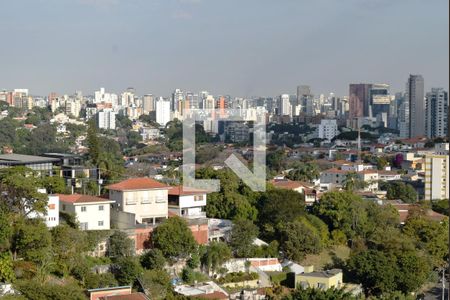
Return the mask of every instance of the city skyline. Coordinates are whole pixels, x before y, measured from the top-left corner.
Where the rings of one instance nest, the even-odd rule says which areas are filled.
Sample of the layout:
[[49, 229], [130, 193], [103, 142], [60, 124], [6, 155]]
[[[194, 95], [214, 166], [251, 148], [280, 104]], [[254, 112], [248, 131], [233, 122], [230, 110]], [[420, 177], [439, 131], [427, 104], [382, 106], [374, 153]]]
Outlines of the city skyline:
[[67, 1], [33, 1], [21, 0], [0, 4], [2, 11], [20, 11], [21, 19], [14, 14], [7, 14], [0, 19], [0, 32], [9, 47], [0, 47], [0, 57], [9, 57], [3, 62], [0, 77], [0, 89], [29, 88], [32, 94], [46, 95], [52, 91], [62, 94], [79, 90], [92, 92], [103, 86], [117, 94], [132, 85], [139, 94], [168, 95], [175, 88], [194, 91], [208, 90], [214, 94], [228, 94], [241, 97], [262, 96], [273, 96], [285, 93], [294, 94], [297, 85], [310, 85], [314, 95], [332, 92], [341, 96], [347, 95], [349, 83], [389, 83], [392, 91], [404, 91], [408, 74], [422, 74], [425, 80], [425, 90], [429, 91], [433, 87], [441, 87], [448, 90], [448, 2], [441, 0], [427, 1], [339, 1], [318, 1], [314, 3], [288, 1], [281, 6], [269, 1], [222, 2], [194, 0], [164, 1], [79, 0]]

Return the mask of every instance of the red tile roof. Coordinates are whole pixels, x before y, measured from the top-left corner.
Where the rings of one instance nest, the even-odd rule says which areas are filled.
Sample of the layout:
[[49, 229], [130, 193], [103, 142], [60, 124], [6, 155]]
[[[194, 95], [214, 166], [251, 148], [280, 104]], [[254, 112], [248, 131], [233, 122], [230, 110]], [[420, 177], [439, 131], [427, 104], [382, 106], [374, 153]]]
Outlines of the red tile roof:
[[289, 189], [296, 189], [302, 187], [306, 187], [308, 186], [299, 181], [283, 180], [271, 180], [270, 183], [276, 187], [278, 188]]
[[155, 180], [149, 178], [143, 177], [139, 178], [134, 178], [125, 180], [118, 183], [107, 186], [106, 188], [110, 190], [124, 191], [127, 190], [136, 190], [159, 189], [170, 189], [170, 187]]
[[110, 200], [108, 199], [89, 195], [75, 194], [69, 195], [61, 194], [57, 194], [57, 196], [59, 196], [60, 201], [72, 203], [82, 203], [101, 202], [106, 202]]
[[203, 190], [188, 188], [185, 189], [183, 186], [176, 186], [171, 189], [170, 189], [168, 194], [171, 195], [179, 196], [186, 195], [190, 195], [205, 194], [208, 192], [205, 190]]
[[117, 295], [100, 297], [99, 300], [149, 300], [149, 298], [142, 293], [131, 293], [133, 294], [125, 295]]

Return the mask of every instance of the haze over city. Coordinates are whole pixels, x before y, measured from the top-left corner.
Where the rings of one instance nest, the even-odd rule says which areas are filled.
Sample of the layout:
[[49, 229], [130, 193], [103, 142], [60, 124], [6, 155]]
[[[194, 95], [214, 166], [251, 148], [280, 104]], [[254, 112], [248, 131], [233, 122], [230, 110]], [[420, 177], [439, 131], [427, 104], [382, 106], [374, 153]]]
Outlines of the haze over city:
[[0, 34], [4, 43], [0, 50], [1, 62], [0, 89], [28, 88], [32, 94], [46, 95], [50, 92], [71, 93], [78, 89], [89, 95], [102, 86], [118, 93], [132, 85], [141, 94], [169, 95], [176, 87], [193, 91], [207, 90], [217, 94], [228, 94], [243, 97], [277, 95], [281, 93], [295, 93], [295, 87], [300, 84], [310, 85], [314, 94], [333, 92], [339, 95], [348, 95], [348, 83], [365, 82], [390, 83], [392, 92], [404, 90], [408, 74], [422, 74], [425, 79], [425, 89], [436, 87], [448, 88], [449, 77], [448, 10], [449, 3], [445, 0], [420, 1], [416, 0], [389, 1], [385, 0], [303, 1], [278, 1], [255, 0], [241, 1], [172, 0], [168, 1], [118, 0], [84, 0], [42, 1], [18, 0], [0, 2], [0, 11], [5, 12], [0, 19]]

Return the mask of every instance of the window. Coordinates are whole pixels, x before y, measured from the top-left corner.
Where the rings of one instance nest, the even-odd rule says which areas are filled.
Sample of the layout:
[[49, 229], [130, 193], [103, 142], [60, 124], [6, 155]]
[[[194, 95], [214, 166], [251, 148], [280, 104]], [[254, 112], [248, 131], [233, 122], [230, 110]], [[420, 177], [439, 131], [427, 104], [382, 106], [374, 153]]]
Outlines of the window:
[[98, 226], [104, 226], [104, 222], [102, 221], [98, 221]]
[[86, 210], [87, 210], [85, 206], [82, 206], [81, 208], [81, 212], [86, 212]]
[[152, 202], [151, 198], [147, 196], [147, 197], [141, 199], [141, 204], [147, 204], [152, 203]]
[[99, 205], [98, 209], [99, 207], [99, 211], [103, 211], [104, 210], [104, 206], [103, 205]]
[[194, 196], [194, 201], [203, 201], [203, 195], [197, 195], [199, 196]]
[[88, 223], [87, 222], [84, 222], [80, 223], [80, 229], [83, 230], [87, 230], [88, 228]]
[[166, 201], [166, 200], [163, 196], [159, 195], [157, 197], [156, 195], [156, 199], [155, 202], [158, 203], [165, 203]]
[[66, 210], [66, 205], [64, 203], [62, 206], [62, 210], [66, 211], [64, 210]]

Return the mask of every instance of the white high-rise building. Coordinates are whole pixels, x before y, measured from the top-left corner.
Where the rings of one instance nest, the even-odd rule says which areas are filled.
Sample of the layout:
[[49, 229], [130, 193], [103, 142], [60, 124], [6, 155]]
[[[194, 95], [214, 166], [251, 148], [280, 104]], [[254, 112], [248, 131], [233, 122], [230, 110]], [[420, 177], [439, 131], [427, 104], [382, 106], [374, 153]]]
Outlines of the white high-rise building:
[[336, 136], [339, 134], [337, 122], [335, 119], [322, 119], [320, 124], [318, 128], [318, 137], [322, 139], [326, 139], [326, 140], [330, 141]]
[[116, 128], [116, 113], [110, 109], [105, 109], [97, 113], [97, 124], [98, 128], [103, 129], [108, 129], [115, 130]]
[[425, 200], [435, 200], [448, 199], [449, 195], [449, 155], [425, 155]]
[[287, 94], [283, 94], [282, 96], [281, 94], [280, 105], [280, 115], [283, 116], [287, 115], [292, 116], [292, 107], [290, 101], [290, 96]]
[[426, 134], [428, 138], [445, 137], [447, 136], [448, 126], [448, 103], [449, 105], [448, 95], [447, 91], [441, 88], [432, 88], [431, 92], [428, 92], [426, 96]]
[[156, 122], [160, 124], [161, 126], [165, 126], [167, 123], [171, 121], [171, 117], [170, 116], [171, 112], [170, 108], [171, 106], [171, 102], [167, 101], [162, 98], [160, 98], [156, 103]]
[[99, 91], [95, 91], [94, 96], [94, 103], [99, 103], [103, 102], [108, 103], [112, 103], [114, 107], [116, 105], [117, 105], [118, 100], [118, 96], [115, 94], [110, 93], [106, 93], [105, 88], [100, 88], [100, 90]]

